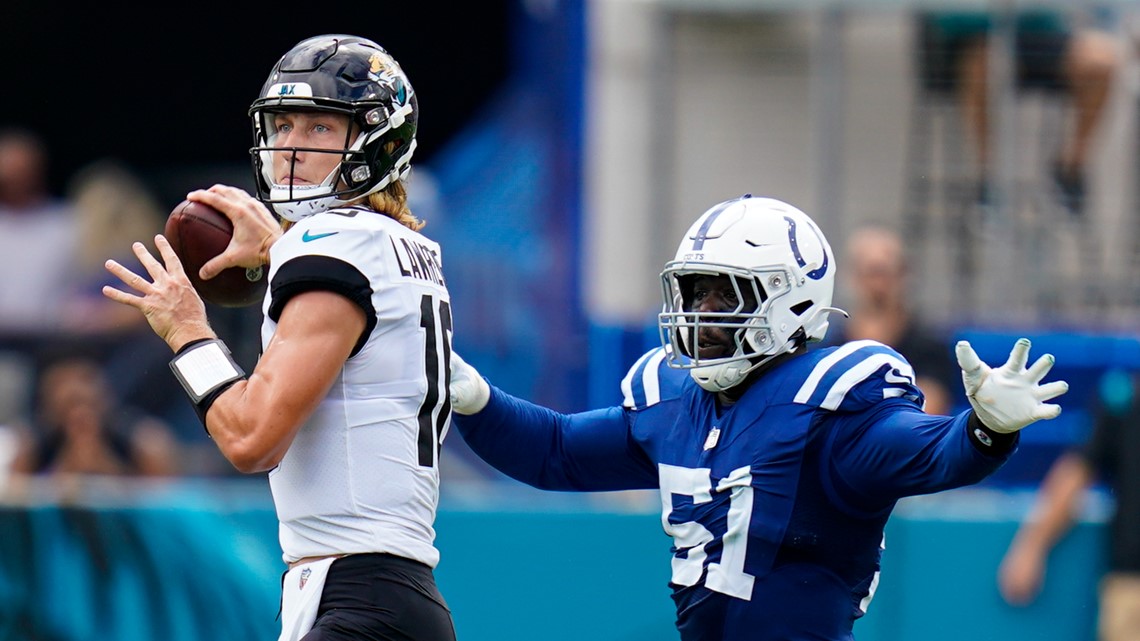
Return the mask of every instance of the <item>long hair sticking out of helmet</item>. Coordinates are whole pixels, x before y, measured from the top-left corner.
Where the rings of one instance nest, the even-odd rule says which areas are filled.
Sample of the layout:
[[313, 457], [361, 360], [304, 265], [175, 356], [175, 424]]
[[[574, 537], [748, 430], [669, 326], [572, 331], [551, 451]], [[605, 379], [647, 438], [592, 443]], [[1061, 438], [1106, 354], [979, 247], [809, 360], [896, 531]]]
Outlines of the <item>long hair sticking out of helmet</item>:
[[391, 183], [381, 191], [375, 192], [366, 197], [371, 208], [378, 212], [386, 215], [414, 231], [420, 231], [427, 223], [416, 217], [410, 210], [407, 203], [407, 192], [405, 184], [401, 180]]

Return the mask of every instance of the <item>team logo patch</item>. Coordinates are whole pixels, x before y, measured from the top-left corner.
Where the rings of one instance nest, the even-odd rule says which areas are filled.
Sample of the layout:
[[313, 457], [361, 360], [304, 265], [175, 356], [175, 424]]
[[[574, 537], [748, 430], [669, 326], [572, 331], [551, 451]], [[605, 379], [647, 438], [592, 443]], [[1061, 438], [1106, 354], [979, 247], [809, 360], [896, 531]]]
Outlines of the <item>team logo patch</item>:
[[720, 428], [714, 426], [708, 435], [704, 444], [703, 449], [707, 451], [715, 447], [719, 439], [720, 433]]
[[300, 574], [298, 588], [303, 589], [312, 573], [311, 568], [304, 568]]

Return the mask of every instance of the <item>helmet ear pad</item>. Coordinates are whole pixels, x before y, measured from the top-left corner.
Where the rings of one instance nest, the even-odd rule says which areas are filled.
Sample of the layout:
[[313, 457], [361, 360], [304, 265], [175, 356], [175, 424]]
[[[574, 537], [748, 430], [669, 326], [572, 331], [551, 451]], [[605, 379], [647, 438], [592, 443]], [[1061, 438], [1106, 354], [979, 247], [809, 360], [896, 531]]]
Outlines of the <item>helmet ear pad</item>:
[[[362, 146], [361, 154], [362, 162], [347, 162], [342, 172], [346, 184], [351, 188], [357, 188], [372, 183], [389, 182], [401, 178], [408, 169], [408, 163], [400, 164], [401, 159], [415, 149], [415, 119], [405, 119], [404, 124], [381, 134], [374, 140], [368, 140]], [[367, 175], [355, 180], [352, 172], [362, 164], [368, 170]], [[390, 176], [389, 180], [383, 181], [385, 176]], [[381, 175], [374, 175], [379, 171]]]
[[750, 353], [754, 355], [762, 354], [771, 349], [772, 343], [772, 339], [770, 333], [766, 328], [760, 327], [750, 327], [745, 331], [743, 343]]

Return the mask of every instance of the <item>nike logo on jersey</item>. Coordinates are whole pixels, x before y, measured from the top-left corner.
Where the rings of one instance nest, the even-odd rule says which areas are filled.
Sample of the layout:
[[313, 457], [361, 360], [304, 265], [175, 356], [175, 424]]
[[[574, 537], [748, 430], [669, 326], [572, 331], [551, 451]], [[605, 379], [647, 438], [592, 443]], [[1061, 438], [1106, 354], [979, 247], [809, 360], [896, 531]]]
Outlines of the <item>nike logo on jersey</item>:
[[340, 233], [336, 231], [323, 233], [313, 234], [307, 229], [302, 236], [302, 242], [309, 242], [334, 235]]

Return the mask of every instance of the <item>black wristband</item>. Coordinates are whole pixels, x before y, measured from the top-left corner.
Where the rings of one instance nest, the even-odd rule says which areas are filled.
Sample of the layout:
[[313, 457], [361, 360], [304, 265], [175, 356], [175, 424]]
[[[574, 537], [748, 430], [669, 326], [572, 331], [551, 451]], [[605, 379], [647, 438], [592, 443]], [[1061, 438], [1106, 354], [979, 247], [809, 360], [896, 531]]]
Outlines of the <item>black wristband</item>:
[[1019, 441], [1019, 432], [1005, 433], [996, 432], [985, 425], [972, 409], [966, 427], [971, 443], [980, 451], [986, 455], [995, 456], [1003, 455], [1012, 450]]
[[207, 435], [210, 436], [209, 430], [206, 421], [206, 415], [209, 409], [216, 400], [223, 393], [235, 384], [240, 380], [245, 380], [243, 376], [241, 379], [235, 379], [227, 382], [216, 388], [210, 392], [200, 401], [192, 404], [200, 420]]
[[190, 341], [179, 348], [175, 353], [175, 357], [181, 355], [193, 346], [213, 340], [217, 340], [218, 339], [204, 338], [198, 338]]
[[205, 429], [206, 426], [206, 413], [219, 396], [237, 382], [246, 378], [244, 371], [234, 360], [226, 345], [220, 339], [199, 339], [184, 345], [170, 362], [170, 367], [188, 395], [190, 400]]

